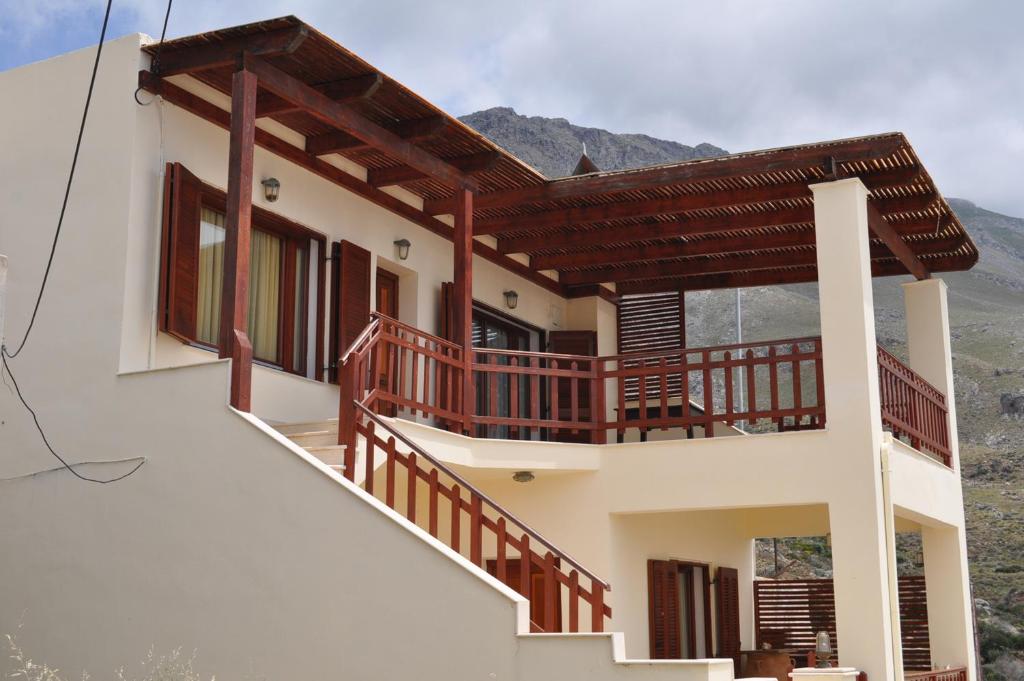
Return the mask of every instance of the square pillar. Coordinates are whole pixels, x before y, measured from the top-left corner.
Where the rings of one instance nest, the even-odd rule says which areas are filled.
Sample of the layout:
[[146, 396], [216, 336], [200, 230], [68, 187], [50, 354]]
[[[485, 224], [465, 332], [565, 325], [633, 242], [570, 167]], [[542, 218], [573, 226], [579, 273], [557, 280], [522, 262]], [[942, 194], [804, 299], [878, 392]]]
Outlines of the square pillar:
[[959, 473], [960, 469], [953, 371], [951, 361], [951, 343], [948, 314], [947, 287], [942, 279], [932, 278], [902, 284], [904, 296], [907, 340], [909, 355], [909, 367], [942, 392], [946, 397], [952, 468]]
[[232, 358], [230, 404], [241, 411], [249, 411], [251, 404], [252, 347], [247, 335], [248, 323], [252, 194], [257, 80], [255, 74], [240, 68], [234, 74], [232, 80], [232, 99], [229, 140], [229, 154], [220, 339], [219, 356]]
[[865, 670], [872, 681], [893, 681], [897, 677], [894, 649], [899, 637], [894, 637], [890, 577], [896, 566], [889, 560], [887, 544], [893, 530], [886, 524], [881, 479], [881, 450], [883, 438], [878, 387], [877, 348], [874, 320], [866, 188], [858, 178], [812, 185], [814, 204], [827, 429], [831, 447], [821, 454], [832, 462], [832, 482], [828, 493], [840, 664]]
[[472, 373], [473, 356], [472, 347], [472, 275], [473, 253], [473, 193], [465, 188], [458, 188], [455, 193], [454, 228], [454, 316], [454, 329], [453, 340], [463, 348], [462, 404], [463, 428], [465, 434], [471, 432], [471, 418], [475, 404], [475, 386]]
[[[957, 485], [957, 498], [948, 501], [959, 509], [957, 526], [924, 526], [921, 531], [926, 576], [930, 641], [933, 667], [967, 666], [969, 680], [974, 681], [977, 672], [972, 598], [969, 575], [961, 487]], [[947, 285], [940, 279], [933, 278], [903, 284], [910, 368], [946, 395], [952, 467], [958, 477], [960, 472], [956, 411], [947, 300]]]
[[972, 598], [968, 569], [964, 527], [944, 527], [923, 526], [921, 532], [924, 561], [929, 632], [929, 640], [933, 669], [966, 666], [968, 681], [976, 681], [977, 663], [974, 642], [974, 622]]

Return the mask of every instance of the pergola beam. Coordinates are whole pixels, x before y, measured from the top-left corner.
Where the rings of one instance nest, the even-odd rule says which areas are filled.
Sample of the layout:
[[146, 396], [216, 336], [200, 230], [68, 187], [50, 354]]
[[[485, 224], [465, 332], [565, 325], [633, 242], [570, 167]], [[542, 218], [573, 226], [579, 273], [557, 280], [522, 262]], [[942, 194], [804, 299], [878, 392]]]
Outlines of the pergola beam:
[[[345, 103], [372, 98], [383, 83], [383, 77], [378, 73], [372, 73], [366, 75], [343, 79], [314, 86], [312, 87], [337, 103]], [[301, 111], [300, 107], [271, 93], [264, 92], [257, 96], [256, 117], [265, 117]]]
[[243, 53], [254, 56], [274, 56], [293, 53], [304, 42], [308, 35], [308, 29], [304, 26], [297, 26], [268, 32], [256, 35], [245, 36], [202, 45], [185, 45], [173, 49], [161, 51], [153, 72], [162, 77], [195, 72], [213, 68], [228, 66], [235, 64]]
[[359, 114], [348, 105], [338, 103], [294, 77], [258, 58], [246, 58], [245, 67], [257, 76], [261, 87], [300, 107], [307, 113], [347, 134], [355, 137], [435, 179], [451, 186], [472, 190], [477, 188], [476, 182], [457, 169]]
[[[606, 203], [577, 208], [564, 208], [523, 215], [507, 216], [477, 220], [475, 229], [477, 235], [493, 235], [527, 229], [570, 226], [626, 218], [640, 218], [686, 211], [791, 199], [810, 198], [812, 194], [806, 181], [795, 181], [789, 183], [740, 188], [699, 194], [688, 194], [674, 197]], [[862, 180], [869, 189], [888, 185], [895, 179], [912, 181], [919, 176], [919, 168], [910, 167], [864, 174]]]
[[[537, 270], [558, 270], [566, 268], [621, 264], [633, 262], [654, 261], [704, 255], [712, 255], [815, 245], [814, 229], [806, 229], [777, 233], [733, 236], [696, 241], [655, 244], [580, 252], [531, 256], [531, 267]], [[965, 243], [962, 237], [947, 237], [939, 239], [916, 242], [929, 251], [943, 252], [955, 250]], [[872, 258], [889, 257], [895, 255], [885, 242], [871, 244]]]
[[[376, 187], [396, 185], [422, 180], [427, 176], [413, 167], [403, 165], [386, 168], [369, 170], [367, 176], [368, 183]], [[493, 169], [501, 158], [500, 152], [488, 151], [455, 157], [444, 158], [443, 160], [466, 174], [475, 174]]]
[[[804, 170], [810, 167], [824, 168], [829, 157], [829, 148], [820, 146], [778, 150], [695, 161], [644, 169], [558, 179], [548, 183], [506, 191], [481, 194], [476, 197], [476, 210], [517, 206], [522, 204], [583, 197], [589, 195], [648, 189], [692, 182], [767, 173]], [[840, 163], [872, 160], [889, 155], [904, 147], [905, 141], [900, 135], [852, 141], [844, 144]], [[434, 214], [450, 213], [454, 204], [450, 198], [427, 202], [424, 211]]]
[[[498, 238], [498, 250], [502, 253], [531, 253], [556, 249], [568, 249], [627, 244], [632, 242], [679, 237], [689, 237], [750, 230], [784, 225], [813, 224], [813, 207], [806, 206], [772, 211], [708, 217], [694, 216], [666, 222], [655, 221], [632, 225], [609, 226], [601, 229], [582, 231], [561, 231], [548, 234]], [[893, 224], [902, 234], [921, 234], [941, 231], [949, 217], [941, 218], [914, 218]]]
[[[341, 131], [334, 131], [306, 138], [306, 152], [316, 155], [323, 155], [333, 153], [366, 151], [374, 146], [359, 138]], [[407, 142], [423, 141], [437, 135], [447, 127], [447, 121], [442, 117], [436, 116], [400, 121], [383, 127], [401, 139]]]
[[870, 229], [904, 265], [908, 271], [919, 280], [930, 278], [930, 273], [928, 269], [917, 256], [911, 248], [900, 236], [889, 223], [873, 202], [867, 202], [868, 225]]
[[796, 252], [776, 252], [772, 253], [752, 252], [734, 254], [722, 257], [706, 258], [696, 260], [676, 261], [653, 264], [633, 264], [621, 267], [565, 272], [561, 273], [560, 280], [566, 286], [607, 283], [615, 283], [635, 280], [704, 274], [771, 269], [792, 266], [812, 265], [817, 261], [814, 249]]

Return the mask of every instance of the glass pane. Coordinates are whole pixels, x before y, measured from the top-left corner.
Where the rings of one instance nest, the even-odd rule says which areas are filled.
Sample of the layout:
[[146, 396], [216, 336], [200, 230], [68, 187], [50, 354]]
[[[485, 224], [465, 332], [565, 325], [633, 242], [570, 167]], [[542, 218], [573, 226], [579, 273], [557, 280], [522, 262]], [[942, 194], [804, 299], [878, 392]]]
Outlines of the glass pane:
[[292, 366], [295, 371], [302, 371], [304, 367], [305, 348], [304, 344], [307, 315], [307, 309], [305, 303], [305, 294], [307, 279], [307, 253], [305, 249], [295, 248], [295, 278], [294, 307], [293, 350]]
[[283, 239], [267, 233], [252, 229], [250, 265], [250, 282], [248, 320], [248, 332], [255, 358], [273, 362], [278, 362], [278, 335], [279, 329], [281, 272]]
[[[253, 229], [250, 251], [250, 281], [248, 319], [248, 334], [253, 347], [254, 358], [277, 363], [280, 310], [280, 281], [283, 240], [279, 237]], [[198, 298], [196, 341], [218, 346], [223, 281], [224, 245], [226, 231], [224, 213], [203, 207], [201, 213], [199, 257]]]
[[196, 337], [198, 341], [212, 345], [218, 345], [223, 277], [223, 266], [225, 231], [225, 217], [222, 213], [203, 207], [201, 213], [199, 258], [197, 324]]

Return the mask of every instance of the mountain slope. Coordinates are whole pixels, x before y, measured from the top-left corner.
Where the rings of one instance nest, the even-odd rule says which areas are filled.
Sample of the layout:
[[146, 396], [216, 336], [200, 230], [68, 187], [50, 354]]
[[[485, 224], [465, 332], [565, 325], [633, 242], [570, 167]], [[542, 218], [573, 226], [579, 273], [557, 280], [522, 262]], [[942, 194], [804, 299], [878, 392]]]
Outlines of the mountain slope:
[[[950, 317], [971, 570], [983, 626], [983, 649], [990, 662], [997, 659], [1000, 648], [1024, 651], [1024, 472], [1024, 415], [1001, 414], [1001, 396], [1024, 395], [1024, 220], [987, 211], [964, 199], [948, 200], [981, 250], [979, 263], [970, 271], [941, 275], [949, 286]], [[522, 116], [507, 108], [495, 108], [465, 116], [461, 119], [551, 177], [568, 174], [578, 159], [585, 141], [588, 155], [604, 170], [629, 168], [727, 153], [707, 143], [693, 147], [640, 135], [618, 135], [602, 130], [575, 126], [565, 120]], [[747, 340], [764, 340], [818, 333], [817, 286], [801, 285], [747, 289], [743, 293], [743, 333]], [[731, 342], [735, 337], [735, 293], [731, 290], [687, 294], [687, 336], [694, 346]], [[905, 333], [902, 295], [899, 286], [907, 276], [874, 280], [877, 335], [881, 344], [905, 356]], [[794, 574], [821, 574], [823, 562], [813, 552], [826, 553], [823, 541], [818, 550], [802, 541], [783, 546], [784, 553], [800, 563], [786, 572]], [[1006, 657], [989, 670], [989, 678], [1024, 678], [1024, 663]]]
[[663, 163], [724, 155], [724, 150], [706, 143], [692, 147], [639, 134], [615, 134], [601, 129], [576, 126], [561, 118], [528, 117], [520, 115], [509, 107], [496, 107], [460, 117], [460, 120], [473, 127], [521, 159], [549, 177], [559, 177], [569, 175], [579, 159], [585, 145], [589, 156], [602, 169], [627, 169]]

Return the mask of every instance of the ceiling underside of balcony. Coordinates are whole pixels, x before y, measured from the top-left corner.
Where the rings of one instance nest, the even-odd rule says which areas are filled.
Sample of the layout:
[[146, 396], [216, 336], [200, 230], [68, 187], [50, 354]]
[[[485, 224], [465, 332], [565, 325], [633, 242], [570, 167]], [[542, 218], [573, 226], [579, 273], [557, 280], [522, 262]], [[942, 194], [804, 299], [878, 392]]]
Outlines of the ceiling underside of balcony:
[[305, 137], [304, 155], [315, 158], [338, 154], [368, 169], [366, 184], [371, 187], [399, 186], [424, 200], [422, 222], [453, 211], [455, 189], [460, 186], [474, 190], [474, 235], [494, 238], [491, 258], [523, 273], [526, 268], [506, 255], [526, 254], [535, 279], [543, 272], [557, 272], [559, 290], [566, 295], [587, 295], [611, 285], [620, 293], [710, 289], [806, 282], [817, 280], [813, 206], [809, 184], [859, 176], [869, 190], [872, 266], [875, 277], [911, 273], [920, 278], [931, 273], [969, 269], [978, 259], [977, 249], [902, 133], [893, 133], [774, 149], [637, 169], [550, 179], [293, 16], [183, 38], [163, 44], [159, 76], [186, 73], [228, 95], [238, 55], [243, 52], [341, 105], [345, 113], [387, 133], [375, 136], [339, 128], [331, 118], [292, 97], [289, 91], [260, 89], [256, 116], [275, 120]]

